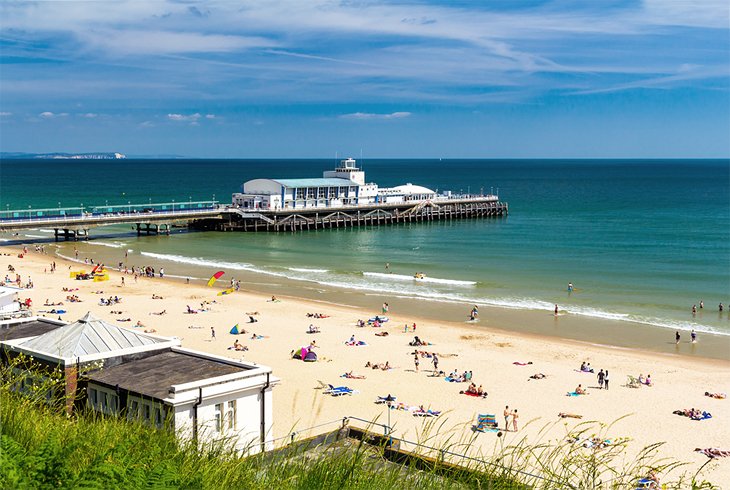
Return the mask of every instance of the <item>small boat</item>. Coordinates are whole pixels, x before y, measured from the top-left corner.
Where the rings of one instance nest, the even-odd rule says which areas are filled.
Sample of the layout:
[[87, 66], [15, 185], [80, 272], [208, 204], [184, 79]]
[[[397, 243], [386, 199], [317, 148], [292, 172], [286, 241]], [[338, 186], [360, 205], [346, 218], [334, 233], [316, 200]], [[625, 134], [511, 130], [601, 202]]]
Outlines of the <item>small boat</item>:
[[416, 279], [421, 280], [426, 278], [425, 274], [420, 272], [418, 272], [413, 275], [414, 279]]

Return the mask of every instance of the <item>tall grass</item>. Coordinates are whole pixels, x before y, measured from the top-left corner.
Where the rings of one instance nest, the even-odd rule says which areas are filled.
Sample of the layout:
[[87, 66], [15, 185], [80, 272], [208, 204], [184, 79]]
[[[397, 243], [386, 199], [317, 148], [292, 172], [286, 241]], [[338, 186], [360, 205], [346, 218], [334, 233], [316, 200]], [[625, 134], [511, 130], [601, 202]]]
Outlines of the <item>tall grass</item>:
[[[651, 467], [663, 472], [678, 469], [679, 463], [656, 459], [656, 446], [647, 447], [630, 465], [623, 461], [626, 445], [621, 440], [602, 450], [588, 450], [576, 444], [542, 441], [528, 445], [525, 439], [516, 444], [498, 448], [498, 458], [485, 458], [486, 463], [460, 458], [449, 453], [464, 453], [478, 437], [491, 437], [495, 434], [472, 435], [469, 431], [454, 431], [451, 439], [443, 419], [431, 422], [419, 437], [424, 445], [435, 442], [435, 434], [446, 434], [437, 450], [415, 449], [420, 457], [404, 458], [398, 463], [392, 461], [386, 448], [350, 439], [314, 448], [303, 446], [290, 450], [243, 458], [222, 444], [200, 450], [191, 442], [182, 441], [169, 430], [160, 430], [122, 418], [85, 411], [68, 416], [63, 409], [63, 400], [47, 403], [46, 390], [62, 386], [60, 376], [47, 376], [23, 394], [13, 391], [22, 375], [6, 366], [0, 369], [0, 488], [66, 489], [99, 488], [272, 488], [423, 489], [466, 488], [492, 489], [555, 488], [628, 488]], [[712, 488], [708, 483], [697, 483], [692, 477], [681, 477], [666, 488]], [[595, 424], [585, 424], [577, 427], [578, 432], [594, 434]], [[603, 438], [610, 426], [599, 426]], [[548, 480], [528, 475], [538, 472]], [[504, 439], [496, 437], [498, 447]]]

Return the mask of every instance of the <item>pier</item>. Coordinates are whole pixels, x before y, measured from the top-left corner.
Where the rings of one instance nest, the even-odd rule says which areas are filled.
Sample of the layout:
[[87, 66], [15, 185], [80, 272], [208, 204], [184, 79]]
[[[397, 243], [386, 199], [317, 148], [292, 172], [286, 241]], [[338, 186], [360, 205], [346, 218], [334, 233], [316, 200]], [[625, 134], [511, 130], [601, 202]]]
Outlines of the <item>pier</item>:
[[483, 218], [498, 218], [508, 215], [508, 204], [498, 200], [497, 196], [489, 195], [482, 196], [458, 195], [423, 201], [309, 208], [246, 209], [231, 205], [225, 206], [215, 201], [156, 203], [88, 207], [12, 210], [0, 211], [0, 232], [9, 232], [41, 228], [53, 228], [55, 240], [88, 240], [90, 229], [103, 226], [126, 224], [133, 226], [138, 235], [169, 235], [172, 227], [188, 227], [195, 230], [258, 232], [291, 232], [296, 231], [367, 226], [381, 226], [393, 224]]
[[256, 211], [233, 208], [226, 209], [221, 217], [196, 219], [190, 223], [191, 228], [203, 230], [259, 232], [292, 232], [296, 231], [367, 226], [380, 226], [404, 223], [413, 223], [446, 220], [505, 217], [508, 213], [508, 203], [500, 202], [496, 196], [456, 196], [427, 202], [406, 202], [390, 204], [386, 203], [328, 208], [262, 210]]

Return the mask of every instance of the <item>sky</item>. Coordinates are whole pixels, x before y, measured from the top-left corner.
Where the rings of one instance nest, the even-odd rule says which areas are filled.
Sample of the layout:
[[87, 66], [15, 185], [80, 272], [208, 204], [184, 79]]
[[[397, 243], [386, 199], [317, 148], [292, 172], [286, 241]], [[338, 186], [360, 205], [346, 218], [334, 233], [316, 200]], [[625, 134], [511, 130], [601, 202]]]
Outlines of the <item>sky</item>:
[[319, 158], [345, 155], [387, 158], [730, 158], [730, 8], [726, 0], [616, 0], [404, 1], [400, 2], [313, 0], [199, 2], [195, 1], [7, 1], [0, 2], [0, 152], [82, 152], [117, 151], [132, 156], [176, 155], [205, 158]]

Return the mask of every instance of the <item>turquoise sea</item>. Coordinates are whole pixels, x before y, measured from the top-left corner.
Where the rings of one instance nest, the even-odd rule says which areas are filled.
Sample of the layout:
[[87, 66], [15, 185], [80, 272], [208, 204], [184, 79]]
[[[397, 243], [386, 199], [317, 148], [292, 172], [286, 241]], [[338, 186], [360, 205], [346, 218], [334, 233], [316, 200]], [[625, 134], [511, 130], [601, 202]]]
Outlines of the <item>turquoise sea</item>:
[[[364, 160], [367, 180], [388, 186], [411, 182], [436, 189], [476, 193], [493, 191], [511, 206], [508, 218], [275, 234], [195, 232], [176, 233], [171, 237], [135, 237], [127, 227], [91, 230], [96, 239], [78, 246], [84, 255], [115, 263], [129, 250], [129, 264], [163, 266], [168, 274], [204, 278], [217, 269], [250, 282], [301, 284], [305, 288], [330, 288], [465, 304], [495, 305], [508, 308], [552, 311], [555, 303], [572, 315], [628, 321], [672, 329], [690, 329], [730, 336], [730, 168], [728, 160]], [[336, 164], [335, 160], [149, 160], [96, 161], [0, 160], [0, 205], [1, 209], [113, 204], [216, 199], [225, 203], [244, 181], [255, 178], [318, 177]], [[40, 240], [52, 230], [33, 230], [16, 237], [2, 236], [6, 242]], [[59, 254], [72, 256], [74, 243], [61, 245]], [[702, 301], [706, 307], [693, 317], [691, 307]], [[413, 273], [424, 272], [426, 281], [413, 281]], [[577, 288], [571, 295], [566, 291], [569, 281]], [[718, 314], [718, 303], [726, 305], [724, 314]]]

